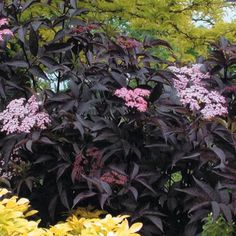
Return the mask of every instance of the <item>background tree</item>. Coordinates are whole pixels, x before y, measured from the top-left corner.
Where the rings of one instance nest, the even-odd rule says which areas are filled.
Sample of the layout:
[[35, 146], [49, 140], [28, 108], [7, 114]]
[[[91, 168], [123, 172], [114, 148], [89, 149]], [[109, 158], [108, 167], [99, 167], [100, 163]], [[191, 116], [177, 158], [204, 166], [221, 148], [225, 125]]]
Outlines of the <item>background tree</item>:
[[152, 35], [155, 37], [164, 39], [170, 41], [179, 59], [187, 61], [193, 61], [195, 56], [206, 55], [207, 49], [210, 41], [213, 41], [217, 38], [222, 35], [234, 41], [235, 40], [236, 22], [227, 23], [222, 20], [225, 13], [226, 7], [231, 7], [233, 10], [236, 4], [231, 1], [217, 0], [148, 0], [129, 0], [131, 1], [121, 0], [118, 1], [114, 0], [108, 1], [94, 0], [85, 0], [79, 1], [78, 5], [89, 8], [91, 11], [88, 15], [93, 19], [97, 19], [106, 23], [113, 19], [126, 21], [128, 27], [124, 27], [123, 29], [142, 38], [146, 35]]
[[[223, 18], [226, 13], [226, 9], [235, 9], [235, 5], [234, 1], [216, 0], [134, 0], [127, 1], [123, 0], [94, 0], [86, 0], [78, 1], [74, 0], [73, 5], [79, 8], [85, 8], [89, 9], [89, 13], [84, 17], [84, 21], [97, 21], [101, 24], [108, 35], [114, 35], [118, 31], [127, 34], [132, 37], [143, 39], [146, 35], [166, 40], [170, 42], [178, 59], [184, 62], [194, 61], [197, 56], [206, 56], [209, 44], [222, 35], [233, 42], [235, 41], [236, 21], [228, 22], [224, 22]], [[30, 16], [38, 16], [49, 19], [51, 15], [58, 16], [63, 13], [64, 1], [56, 0], [40, 0], [30, 6], [22, 15], [21, 20], [27, 19]], [[42, 36], [45, 40], [53, 38], [53, 31], [49, 29], [41, 29]], [[162, 50], [163, 55], [170, 56], [165, 50]], [[28, 1], [20, 1], [22, 4]], [[30, 1], [31, 3], [36, 1]]]

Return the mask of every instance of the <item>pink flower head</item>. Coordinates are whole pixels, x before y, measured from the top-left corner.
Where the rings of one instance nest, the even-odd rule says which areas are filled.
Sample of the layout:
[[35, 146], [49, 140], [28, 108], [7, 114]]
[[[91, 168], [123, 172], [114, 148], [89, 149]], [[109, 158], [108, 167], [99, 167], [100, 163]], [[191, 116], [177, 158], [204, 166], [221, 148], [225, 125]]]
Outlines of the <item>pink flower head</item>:
[[[4, 40], [4, 36], [13, 36], [13, 32], [9, 29], [0, 29], [0, 41], [3, 41]], [[8, 24], [8, 20], [7, 18], [4, 18], [0, 19], [0, 27]]]
[[119, 44], [122, 48], [129, 49], [136, 48], [141, 46], [141, 43], [134, 39], [127, 38], [123, 37], [119, 37], [117, 40], [117, 44]]
[[71, 175], [73, 181], [77, 180], [79, 181], [81, 179], [82, 175], [85, 175], [84, 166], [85, 163], [84, 162], [85, 160], [82, 154], [78, 154], [75, 158]]
[[82, 175], [91, 176], [95, 176], [98, 171], [99, 170], [103, 168], [103, 162], [102, 157], [103, 155], [101, 150], [100, 150], [96, 147], [89, 147], [86, 152], [86, 156], [83, 156], [81, 153], [76, 156], [75, 159], [71, 175], [73, 181], [75, 180], [80, 181], [82, 177]]
[[137, 88], [133, 90], [132, 90], [125, 88], [120, 88], [122, 89], [117, 89], [114, 94], [118, 97], [123, 99], [124, 101], [125, 99], [125, 105], [132, 108], [136, 108], [137, 110], [141, 112], [145, 112], [147, 110], [148, 104], [146, 100], [143, 98], [150, 95], [150, 91], [145, 89]]
[[149, 96], [150, 95], [150, 91], [145, 89], [136, 88], [135, 90], [134, 88], [134, 93], [138, 96], [144, 96], [142, 97], [146, 96]]
[[115, 184], [123, 186], [124, 185], [127, 183], [127, 176], [124, 175], [119, 173], [116, 171], [112, 170], [112, 171], [105, 172], [101, 177], [100, 179], [105, 182], [112, 185]]
[[39, 111], [40, 107], [40, 103], [37, 101], [35, 96], [33, 95], [26, 103], [24, 98], [23, 98], [12, 100], [7, 106], [5, 110], [1, 113], [0, 114], [0, 122], [1, 120], [3, 125], [1, 130], [2, 132], [6, 131], [8, 133], [6, 134], [15, 133], [30, 133], [33, 128], [46, 129], [46, 125], [50, 123], [51, 122], [48, 114], [44, 112]]
[[91, 31], [90, 30], [98, 29], [99, 26], [96, 24], [91, 24], [87, 26], [87, 30]]
[[116, 90], [114, 94], [119, 97], [124, 99], [129, 92], [129, 90], [123, 87], [124, 88], [118, 89]]
[[176, 90], [181, 103], [192, 111], [201, 113], [204, 119], [208, 120], [213, 118], [216, 116], [224, 116], [228, 114], [228, 111], [226, 105], [226, 99], [217, 91], [208, 90], [205, 80], [210, 78], [210, 75], [207, 73], [205, 74], [200, 71], [201, 65], [197, 64], [190, 67], [183, 67], [179, 68], [175, 67], [170, 67], [170, 70], [175, 74], [176, 78], [173, 78], [173, 83]]
[[72, 32], [75, 33], [81, 33], [90, 31], [98, 28], [98, 25], [94, 24], [89, 24], [91, 25], [83, 26], [77, 26], [76, 28], [72, 29]]
[[236, 92], [236, 85], [232, 85], [234, 86], [226, 86], [223, 91], [224, 92], [232, 93], [230, 92]]
[[4, 29], [0, 31], [0, 34], [3, 35], [8, 35], [13, 36], [13, 32], [9, 29]]
[[7, 25], [9, 23], [7, 18], [3, 18], [1, 19], [0, 20], [0, 27], [4, 25]]

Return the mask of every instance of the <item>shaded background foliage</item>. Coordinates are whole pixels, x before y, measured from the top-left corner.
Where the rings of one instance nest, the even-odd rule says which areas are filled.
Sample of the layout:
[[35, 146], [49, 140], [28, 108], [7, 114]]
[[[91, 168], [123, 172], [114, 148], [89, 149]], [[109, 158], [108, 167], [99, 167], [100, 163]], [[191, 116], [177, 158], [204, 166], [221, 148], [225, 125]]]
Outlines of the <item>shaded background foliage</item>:
[[[160, 38], [168, 41], [172, 46], [178, 59], [182, 62], [194, 62], [196, 56], [206, 56], [209, 43], [217, 39], [222, 35], [233, 41], [235, 40], [235, 19], [227, 22], [224, 20], [230, 12], [235, 12], [235, 1], [215, 0], [192, 0], [194, 1], [184, 0], [179, 1], [173, 0], [154, 0], [150, 1], [146, 0], [134, 0], [128, 1], [122, 0], [118, 1], [112, 0], [108, 1], [94, 0], [84, 0], [79, 2], [79, 7], [86, 7], [91, 10], [87, 16], [91, 19], [96, 19], [100, 22], [107, 23], [104, 27], [107, 33], [112, 35], [114, 30], [121, 30], [126, 34], [142, 39], [147, 35]], [[162, 50], [163, 54], [166, 55], [166, 51]], [[232, 13], [232, 19], [236, 16]]]
[[[229, 223], [236, 218], [235, 186], [236, 170], [235, 155], [236, 151], [235, 138], [236, 123], [235, 116], [235, 91], [226, 92], [225, 87], [233, 87], [235, 75], [235, 46], [222, 39], [220, 43], [212, 45], [211, 55], [204, 62], [206, 71], [211, 72], [213, 88], [225, 93], [231, 111], [226, 119], [217, 118], [208, 122], [194, 115], [186, 108], [182, 107], [176, 96], [172, 83], [173, 74], [168, 70], [169, 62], [153, 54], [153, 49], [164, 48], [172, 55], [171, 46], [167, 42], [160, 39], [145, 38], [139, 47], [126, 48], [116, 42], [120, 35], [109, 36], [103, 31], [100, 23], [85, 21], [87, 9], [77, 8], [76, 1], [58, 2], [57, 10], [44, 15], [30, 17], [29, 9], [38, 1], [13, 1], [8, 4], [1, 4], [1, 15], [10, 19], [10, 26], [15, 36], [1, 44], [0, 84], [1, 110], [13, 99], [23, 97], [28, 98], [36, 92], [43, 102], [43, 106], [50, 115], [52, 123], [46, 130], [35, 130], [29, 134], [0, 134], [1, 158], [6, 162], [5, 169], [10, 168], [7, 164], [12, 157], [17, 156], [23, 161], [19, 166], [19, 172], [8, 182], [2, 179], [3, 183], [8, 184], [21, 196], [27, 196], [35, 209], [39, 210], [43, 226], [63, 218], [63, 212], [70, 211], [75, 207], [92, 205], [97, 208], [101, 208], [113, 214], [131, 214], [131, 221], [142, 221], [144, 225], [141, 235], [198, 235], [202, 229], [202, 219], [212, 212], [215, 220], [222, 214]], [[122, 87], [147, 89], [151, 91], [148, 112], [141, 113], [125, 106], [123, 101], [114, 95], [114, 91]], [[102, 180], [102, 175], [111, 169], [128, 180], [123, 185], [108, 183]], [[52, 31], [48, 38], [44, 38], [44, 32]], [[47, 85], [51, 82], [56, 85], [54, 89]]]
[[[114, 0], [105, 1], [99, 0], [83, 0], [73, 2], [80, 8], [88, 8], [89, 11], [85, 18], [86, 21], [93, 20], [103, 23], [102, 28], [109, 35], [115, 35], [117, 31], [121, 31], [125, 34], [139, 39], [143, 39], [147, 35], [167, 40], [171, 43], [177, 57], [180, 61], [185, 63], [195, 61], [195, 56], [206, 56], [208, 51], [209, 43], [219, 39], [222, 34], [228, 39], [235, 42], [235, 0], [192, 0], [194, 1], [184, 0], [179, 1], [173, 0], [154, 0], [150, 1], [146, 0], [133, 0], [129, 1], [121, 0], [118, 1]], [[63, 1], [59, 0], [40, 0], [31, 5], [22, 15], [23, 19], [40, 15], [48, 19], [52, 16], [60, 16], [61, 11], [58, 5], [63, 5]], [[53, 31], [41, 29], [42, 35], [45, 40], [53, 38]], [[167, 50], [155, 50], [160, 51], [166, 56], [168, 55]], [[229, 14], [233, 18], [229, 22]], [[11, 3], [11, 0], [4, 2]]]

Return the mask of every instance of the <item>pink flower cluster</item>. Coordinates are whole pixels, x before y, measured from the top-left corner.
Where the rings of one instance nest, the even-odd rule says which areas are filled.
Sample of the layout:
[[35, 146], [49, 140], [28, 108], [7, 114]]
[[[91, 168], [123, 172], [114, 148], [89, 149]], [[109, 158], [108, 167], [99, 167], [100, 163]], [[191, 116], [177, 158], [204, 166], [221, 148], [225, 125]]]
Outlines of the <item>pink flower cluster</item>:
[[190, 110], [194, 112], [200, 112], [205, 120], [209, 120], [217, 116], [224, 116], [228, 114], [228, 110], [226, 106], [226, 99], [219, 92], [207, 89], [207, 85], [205, 80], [210, 78], [210, 76], [207, 72], [206, 74], [202, 73], [200, 69], [202, 65], [200, 64], [196, 64], [189, 68], [187, 67], [183, 67], [179, 68], [175, 67], [169, 67], [171, 71], [175, 74], [177, 78], [173, 78], [174, 86], [177, 91], [177, 94], [180, 99], [180, 101], [184, 106], [189, 107]]
[[119, 97], [125, 100], [126, 107], [127, 106], [132, 108], [136, 108], [136, 109], [141, 112], [145, 112], [147, 109], [148, 104], [146, 100], [143, 98], [150, 95], [150, 91], [145, 89], [135, 88], [137, 89], [132, 90], [125, 88], [120, 88], [122, 89], [117, 89], [114, 94], [118, 97]]
[[128, 49], [136, 48], [141, 46], [141, 43], [134, 39], [127, 38], [123, 37], [119, 37], [116, 42], [123, 48]]
[[236, 85], [232, 85], [234, 86], [227, 86], [225, 87], [223, 92], [229, 92], [227, 93], [236, 92]]
[[110, 184], [114, 185], [112, 184], [122, 185], [122, 186], [126, 184], [127, 182], [127, 176], [121, 174], [113, 170], [111, 171], [105, 172], [101, 177], [100, 179], [105, 182], [109, 184]]
[[91, 24], [87, 26], [78, 26], [71, 31], [74, 33], [81, 33], [93, 30], [98, 28], [98, 25], [94, 24]]
[[27, 102], [25, 102], [25, 98], [16, 99], [11, 101], [6, 108], [1, 114], [0, 112], [0, 121], [2, 121], [3, 125], [2, 129], [1, 130], [2, 132], [6, 131], [8, 133], [6, 134], [15, 133], [30, 133], [30, 132], [33, 128], [46, 129], [46, 125], [50, 123], [50, 119], [48, 114], [44, 112], [39, 112], [40, 104], [36, 99], [36, 98], [33, 94]]
[[[4, 39], [3, 37], [7, 35], [12, 36], [13, 36], [13, 32], [9, 29], [0, 29], [0, 41], [3, 41]], [[1, 27], [8, 24], [8, 20], [9, 19], [3, 18], [1, 19], [0, 20], [0, 27]]]
[[95, 147], [90, 147], [87, 149], [86, 156], [88, 157], [83, 156], [81, 153], [76, 156], [74, 162], [71, 176], [73, 181], [75, 180], [80, 181], [82, 176], [83, 175], [87, 175], [94, 176], [96, 172], [96, 171], [100, 170], [103, 166], [102, 157], [103, 156], [101, 150]]
[[71, 175], [72, 180], [75, 181], [75, 180], [79, 181], [81, 179], [82, 175], [85, 175], [84, 167], [85, 163], [86, 160], [84, 158], [82, 154], [78, 154], [75, 158]]

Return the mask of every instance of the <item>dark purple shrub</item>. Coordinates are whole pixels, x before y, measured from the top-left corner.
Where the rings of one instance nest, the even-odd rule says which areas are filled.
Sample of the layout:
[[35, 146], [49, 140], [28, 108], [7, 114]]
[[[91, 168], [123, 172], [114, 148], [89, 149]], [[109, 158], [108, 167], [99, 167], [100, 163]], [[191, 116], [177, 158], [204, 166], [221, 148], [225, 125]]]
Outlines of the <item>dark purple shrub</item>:
[[[76, 8], [72, 1], [65, 1], [62, 16], [52, 16], [50, 20], [43, 17], [29, 19], [25, 22], [18, 21], [20, 13], [28, 8], [15, 2], [10, 5], [1, 5], [1, 14], [10, 20], [10, 25], [15, 37], [7, 40], [12, 50], [7, 49], [6, 44], [2, 46], [0, 70], [0, 82], [1, 112], [14, 99], [24, 98], [28, 99], [37, 92], [42, 104], [41, 110], [50, 116], [51, 123], [43, 130], [33, 126], [31, 133], [18, 133], [8, 134], [1, 132], [0, 149], [5, 170], [15, 162], [13, 157], [17, 157], [16, 167], [21, 167], [7, 183], [22, 196], [30, 198], [34, 208], [39, 209], [44, 225], [62, 219], [64, 211], [69, 211], [75, 207], [91, 205], [105, 210], [113, 214], [131, 214], [131, 221], [139, 220], [144, 223], [142, 235], [196, 235], [201, 232], [202, 220], [211, 211], [216, 219], [221, 213], [229, 221], [234, 219], [236, 210], [235, 193], [236, 164], [235, 129], [231, 127], [234, 118], [235, 91], [226, 92], [227, 86], [231, 86], [227, 79], [216, 74], [221, 65], [214, 54], [205, 64], [211, 76], [204, 86], [209, 92], [213, 90], [224, 95], [229, 105], [229, 118], [215, 117], [206, 120], [196, 111], [182, 105], [172, 81], [180, 79], [168, 68], [171, 64], [151, 54], [151, 47], [165, 46], [171, 50], [169, 44], [163, 41], [147, 39], [141, 42], [125, 37], [110, 38], [102, 32], [98, 25], [91, 24], [87, 25], [82, 21], [85, 11]], [[40, 30], [45, 27], [56, 31], [53, 41], [46, 42], [40, 38]], [[56, 84], [56, 89], [43, 89], [42, 81], [49, 81], [51, 77]], [[123, 87], [127, 94], [116, 93]], [[221, 53], [221, 49], [217, 49], [217, 55]], [[148, 91], [144, 96], [143, 91]]]

